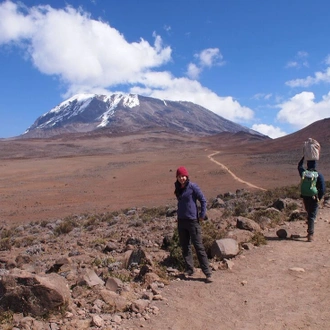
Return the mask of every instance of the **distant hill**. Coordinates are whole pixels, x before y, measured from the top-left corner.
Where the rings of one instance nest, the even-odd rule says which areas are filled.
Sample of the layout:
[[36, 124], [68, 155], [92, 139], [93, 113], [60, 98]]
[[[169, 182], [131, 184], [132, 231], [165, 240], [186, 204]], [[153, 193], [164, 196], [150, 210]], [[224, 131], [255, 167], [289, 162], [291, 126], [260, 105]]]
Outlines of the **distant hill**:
[[[309, 138], [314, 138], [320, 143], [321, 147], [320, 160], [319, 165], [323, 172], [326, 173], [330, 159], [330, 118], [326, 118], [315, 122], [308, 126], [294, 133], [276, 139], [264, 138], [251, 135], [244, 133], [234, 133], [236, 134], [221, 133], [217, 135], [203, 138], [210, 142], [215, 150], [220, 150], [228, 154], [241, 154], [250, 155], [257, 161], [268, 161], [274, 164], [286, 163], [287, 164], [297, 164], [303, 154], [303, 146], [305, 141]], [[272, 157], [276, 155], [276, 158]]]
[[258, 145], [258, 149], [266, 152], [270, 150], [273, 152], [278, 152], [284, 150], [290, 151], [291, 150], [296, 150], [297, 148], [302, 150], [304, 141], [311, 137], [317, 140], [321, 144], [321, 148], [327, 150], [330, 146], [330, 118], [326, 118], [321, 120], [317, 121], [298, 131], [279, 138], [275, 139], [265, 142], [263, 142]]
[[163, 128], [174, 131], [196, 135], [204, 136], [217, 134], [223, 132], [235, 133], [240, 132], [245, 132], [253, 135], [262, 136], [262, 134], [221, 117], [209, 110], [193, 103], [163, 100], [132, 94], [121, 94], [117, 93], [112, 95], [79, 94], [63, 102], [38, 118], [26, 131], [21, 137], [30, 138], [46, 138], [59, 135], [71, 133], [82, 133], [103, 131], [103, 132], [116, 134], [121, 133], [126, 134], [152, 128]]

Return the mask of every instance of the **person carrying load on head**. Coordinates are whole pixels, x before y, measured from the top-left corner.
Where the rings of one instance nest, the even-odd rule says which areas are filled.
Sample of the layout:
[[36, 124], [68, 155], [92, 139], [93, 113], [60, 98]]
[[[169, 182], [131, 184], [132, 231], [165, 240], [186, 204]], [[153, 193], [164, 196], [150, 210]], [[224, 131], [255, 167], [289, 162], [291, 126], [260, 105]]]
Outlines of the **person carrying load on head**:
[[[316, 170], [316, 161], [319, 160], [320, 144], [315, 140], [310, 138], [305, 142], [303, 150], [304, 155], [301, 159], [298, 164], [298, 171], [301, 178], [300, 189], [300, 193], [303, 200], [304, 207], [307, 213], [307, 239], [310, 243], [314, 238], [314, 225], [315, 221], [318, 211], [319, 202], [323, 197], [325, 193], [326, 189], [325, 181], [323, 175]], [[307, 169], [305, 169], [303, 165], [305, 159], [305, 155], [307, 159]]]

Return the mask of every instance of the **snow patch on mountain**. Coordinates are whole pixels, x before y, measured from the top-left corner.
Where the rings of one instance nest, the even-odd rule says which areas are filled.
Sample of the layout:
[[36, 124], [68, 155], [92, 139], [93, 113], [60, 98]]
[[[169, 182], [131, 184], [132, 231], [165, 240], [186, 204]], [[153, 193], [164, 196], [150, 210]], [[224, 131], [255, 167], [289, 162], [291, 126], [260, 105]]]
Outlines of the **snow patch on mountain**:
[[52, 109], [47, 113], [42, 116], [46, 116], [49, 113], [57, 113], [61, 112], [64, 108], [66, 108], [72, 104], [73, 103], [77, 104], [80, 108], [78, 109], [85, 108], [86, 108], [94, 97], [95, 97], [95, 94], [78, 94], [61, 103], [57, 106]]
[[124, 95], [126, 94], [114, 94], [107, 96], [104, 100], [108, 105], [108, 110], [105, 112], [100, 116], [101, 122], [97, 127], [106, 127], [109, 123], [110, 118], [114, 116], [115, 110], [120, 102], [122, 101], [123, 106], [125, 107], [132, 108], [139, 105], [139, 102], [138, 95], [134, 94]]

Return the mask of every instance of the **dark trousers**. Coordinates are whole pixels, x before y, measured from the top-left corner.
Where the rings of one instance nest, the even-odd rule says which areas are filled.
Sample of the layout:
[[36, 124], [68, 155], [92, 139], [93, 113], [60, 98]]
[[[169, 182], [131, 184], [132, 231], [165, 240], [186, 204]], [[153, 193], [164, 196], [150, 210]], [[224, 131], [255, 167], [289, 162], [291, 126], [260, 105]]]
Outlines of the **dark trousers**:
[[186, 271], [193, 271], [194, 267], [193, 256], [191, 247], [191, 243], [194, 246], [200, 266], [203, 272], [206, 276], [211, 275], [208, 259], [202, 240], [201, 228], [200, 224], [198, 220], [182, 219], [178, 219], [178, 231], [180, 243], [182, 249], [182, 253], [186, 266]]
[[318, 203], [317, 199], [314, 199], [310, 197], [311, 198], [303, 198], [304, 206], [306, 211], [308, 215], [307, 220], [308, 227], [307, 232], [309, 235], [313, 235], [314, 233], [314, 222], [316, 218], [318, 211]]

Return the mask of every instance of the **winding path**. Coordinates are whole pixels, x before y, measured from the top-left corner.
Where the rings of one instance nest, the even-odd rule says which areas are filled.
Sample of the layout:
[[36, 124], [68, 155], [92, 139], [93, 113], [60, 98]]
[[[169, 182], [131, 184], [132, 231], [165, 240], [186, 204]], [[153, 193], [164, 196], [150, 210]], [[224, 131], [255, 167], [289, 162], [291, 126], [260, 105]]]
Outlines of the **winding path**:
[[217, 151], [209, 155], [208, 156], [209, 159], [218, 165], [219, 165], [231, 175], [234, 179], [251, 187], [264, 191], [266, 191], [267, 190], [263, 188], [252, 184], [248, 182], [243, 180], [236, 176], [233, 172], [229, 170], [229, 168], [214, 159], [213, 156], [219, 154], [220, 152], [221, 151]]

